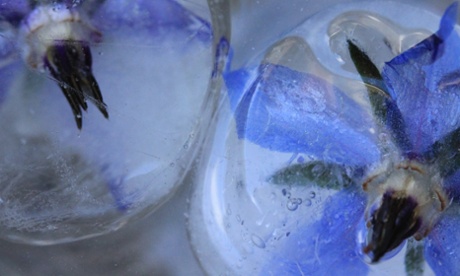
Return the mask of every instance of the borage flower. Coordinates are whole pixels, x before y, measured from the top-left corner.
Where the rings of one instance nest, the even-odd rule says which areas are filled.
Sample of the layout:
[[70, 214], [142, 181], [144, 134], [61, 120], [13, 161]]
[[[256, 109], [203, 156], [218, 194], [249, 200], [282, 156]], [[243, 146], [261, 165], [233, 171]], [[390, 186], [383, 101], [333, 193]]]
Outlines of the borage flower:
[[423, 269], [423, 256], [436, 274], [447, 275], [460, 269], [456, 254], [460, 248], [457, 231], [458, 223], [458, 172], [460, 168], [458, 149], [460, 141], [459, 72], [458, 53], [460, 38], [454, 30], [456, 17], [457, 2], [446, 10], [437, 32], [386, 63], [381, 73], [354, 40], [347, 41], [351, 57], [366, 86], [374, 119], [369, 118], [366, 108], [323, 79], [271, 63], [262, 63], [255, 77], [243, 70], [225, 74], [231, 105], [235, 113], [238, 136], [270, 150], [307, 154], [315, 160], [284, 168], [271, 177], [273, 183], [291, 183], [301, 177], [327, 189], [341, 189], [326, 202], [324, 212], [320, 220], [289, 236], [285, 250], [276, 254], [263, 271], [267, 274], [279, 275], [294, 274], [311, 275], [364, 274], [369, 271], [365, 262], [374, 263], [390, 258], [399, 252], [407, 240], [406, 270], [412, 273]]
[[25, 242], [52, 243], [77, 239], [113, 230], [126, 223], [129, 218], [154, 209], [173, 191], [191, 160], [199, 119], [204, 119], [202, 106], [211, 69], [211, 35], [210, 24], [172, 0], [146, 0], [24, 1], [1, 1], [0, 9], [0, 145], [0, 236]]

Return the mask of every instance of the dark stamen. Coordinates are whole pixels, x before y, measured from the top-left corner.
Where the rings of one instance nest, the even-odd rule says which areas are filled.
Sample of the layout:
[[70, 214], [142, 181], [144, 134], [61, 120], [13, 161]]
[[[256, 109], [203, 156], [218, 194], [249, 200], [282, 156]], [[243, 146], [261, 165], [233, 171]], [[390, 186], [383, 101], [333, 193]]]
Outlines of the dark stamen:
[[417, 201], [412, 197], [392, 191], [387, 191], [383, 196], [381, 206], [372, 214], [371, 221], [371, 242], [362, 250], [366, 253], [372, 253], [372, 262], [377, 262], [388, 252], [396, 248], [406, 239], [415, 234], [421, 225], [421, 221], [415, 211], [418, 205]]
[[72, 109], [78, 128], [81, 129], [82, 125], [82, 109], [86, 111], [88, 107], [86, 102], [88, 99], [96, 105], [105, 118], [109, 118], [106, 105], [103, 101], [102, 95], [96, 80], [92, 73], [92, 60], [90, 48], [87, 42], [81, 41], [65, 40], [63, 41], [56, 41], [54, 45], [48, 48], [44, 61], [45, 66], [58, 84], [70, 105]]

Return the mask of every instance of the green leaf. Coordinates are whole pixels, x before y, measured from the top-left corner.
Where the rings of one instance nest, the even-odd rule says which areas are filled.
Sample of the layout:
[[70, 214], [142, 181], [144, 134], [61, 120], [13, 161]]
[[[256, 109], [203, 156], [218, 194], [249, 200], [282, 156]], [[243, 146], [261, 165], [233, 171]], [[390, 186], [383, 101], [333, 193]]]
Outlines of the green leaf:
[[425, 262], [424, 258], [423, 249], [423, 242], [418, 242], [412, 238], [408, 239], [406, 252], [405, 259], [405, 268], [407, 276], [419, 276], [423, 275]]
[[275, 184], [296, 185], [307, 185], [318, 186], [324, 188], [337, 190], [351, 186], [354, 182], [347, 172], [344, 166], [336, 164], [330, 164], [319, 161], [313, 161], [302, 164], [295, 164], [282, 169], [278, 171], [269, 178], [270, 182]]

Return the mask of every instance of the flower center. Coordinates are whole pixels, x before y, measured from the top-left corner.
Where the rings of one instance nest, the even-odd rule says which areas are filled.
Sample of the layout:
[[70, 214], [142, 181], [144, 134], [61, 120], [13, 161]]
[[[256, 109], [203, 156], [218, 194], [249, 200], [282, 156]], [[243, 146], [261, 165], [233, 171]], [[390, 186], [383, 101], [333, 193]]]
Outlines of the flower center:
[[47, 71], [52, 79], [57, 83], [70, 105], [78, 128], [82, 128], [82, 110], [87, 110], [87, 103], [88, 99], [96, 105], [105, 118], [108, 118], [108, 113], [98, 84], [92, 72], [92, 60], [90, 46], [90, 42], [100, 42], [101, 34], [89, 24], [77, 10], [69, 9], [62, 5], [55, 5], [51, 6], [41, 6], [34, 10], [21, 25], [21, 36], [23, 40], [23, 58], [30, 67], [42, 71]]
[[418, 240], [427, 236], [438, 220], [441, 214], [448, 207], [448, 198], [441, 186], [443, 180], [429, 167], [413, 161], [395, 166], [387, 165], [386, 171], [383, 167], [363, 184], [363, 188], [369, 195], [368, 205], [365, 215], [367, 234], [366, 240], [360, 250], [371, 259], [371, 262], [377, 262], [389, 252], [396, 249], [408, 238], [412, 236]]

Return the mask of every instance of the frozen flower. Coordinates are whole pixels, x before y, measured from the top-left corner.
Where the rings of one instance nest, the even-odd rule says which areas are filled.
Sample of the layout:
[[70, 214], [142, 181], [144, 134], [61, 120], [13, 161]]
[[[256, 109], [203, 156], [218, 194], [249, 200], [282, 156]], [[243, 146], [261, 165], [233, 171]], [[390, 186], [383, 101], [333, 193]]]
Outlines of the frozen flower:
[[22, 242], [51, 243], [73, 240], [114, 230], [125, 224], [128, 219], [151, 211], [173, 192], [191, 160], [196, 135], [211, 68], [211, 25], [173, 0], [82, 0], [44, 1], [7, 0], [0, 3], [0, 123], [2, 130], [0, 137], [0, 234], [4, 238], [18, 240]]
[[[96, 21], [101, 26], [107, 27], [107, 24], [113, 24], [110, 28], [116, 27], [121, 22], [120, 18], [112, 18], [118, 14], [114, 13], [110, 9], [121, 12], [120, 8], [129, 9], [147, 8], [142, 11], [136, 11], [136, 21], [128, 13], [124, 16], [133, 24], [144, 21], [146, 25], [150, 24], [169, 25], [176, 27], [186, 27], [185, 24], [190, 24], [181, 13], [179, 5], [162, 0], [151, 4], [139, 2], [129, 4], [126, 0], [121, 2], [89, 0], [90, 1], [65, 1], [49, 3], [45, 1], [8, 1], [0, 6], [0, 16], [5, 29], [9, 27], [20, 27], [16, 38], [8, 38], [16, 41], [22, 58], [30, 68], [43, 72], [47, 71], [63, 92], [73, 112], [78, 129], [82, 128], [82, 110], [87, 110], [87, 100], [92, 101], [107, 119], [109, 115], [96, 79], [92, 72], [92, 63], [91, 44], [96, 44], [102, 42], [102, 33], [94, 26], [92, 21]], [[104, 21], [91, 19], [90, 15], [96, 14], [100, 17], [106, 17]], [[152, 20], [151, 12], [156, 13], [161, 10], [158, 17]], [[8, 46], [5, 40], [3, 47]]]
[[408, 239], [405, 269], [411, 273], [423, 269], [423, 257], [437, 275], [447, 275], [460, 269], [457, 253], [460, 248], [457, 231], [458, 223], [458, 179], [460, 166], [458, 149], [460, 130], [459, 126], [460, 108], [458, 104], [460, 79], [458, 58], [460, 46], [460, 39], [455, 30], [457, 2], [446, 10], [437, 32], [386, 63], [381, 73], [354, 40], [347, 40], [350, 55], [368, 91], [368, 102], [374, 116], [369, 116], [368, 109], [322, 78], [293, 70], [285, 66], [264, 62], [255, 72], [241, 70], [225, 73], [231, 107], [234, 112], [238, 136], [270, 150], [308, 154], [314, 160], [284, 168], [271, 177], [272, 182], [291, 184], [300, 178], [316, 181], [316, 185], [326, 188], [339, 190], [327, 200], [321, 220], [302, 227], [288, 237], [285, 248], [276, 253], [264, 269], [264, 274], [281, 275], [311, 275], [366, 274], [370, 268], [363, 260], [373, 263], [390, 258], [399, 252]]

